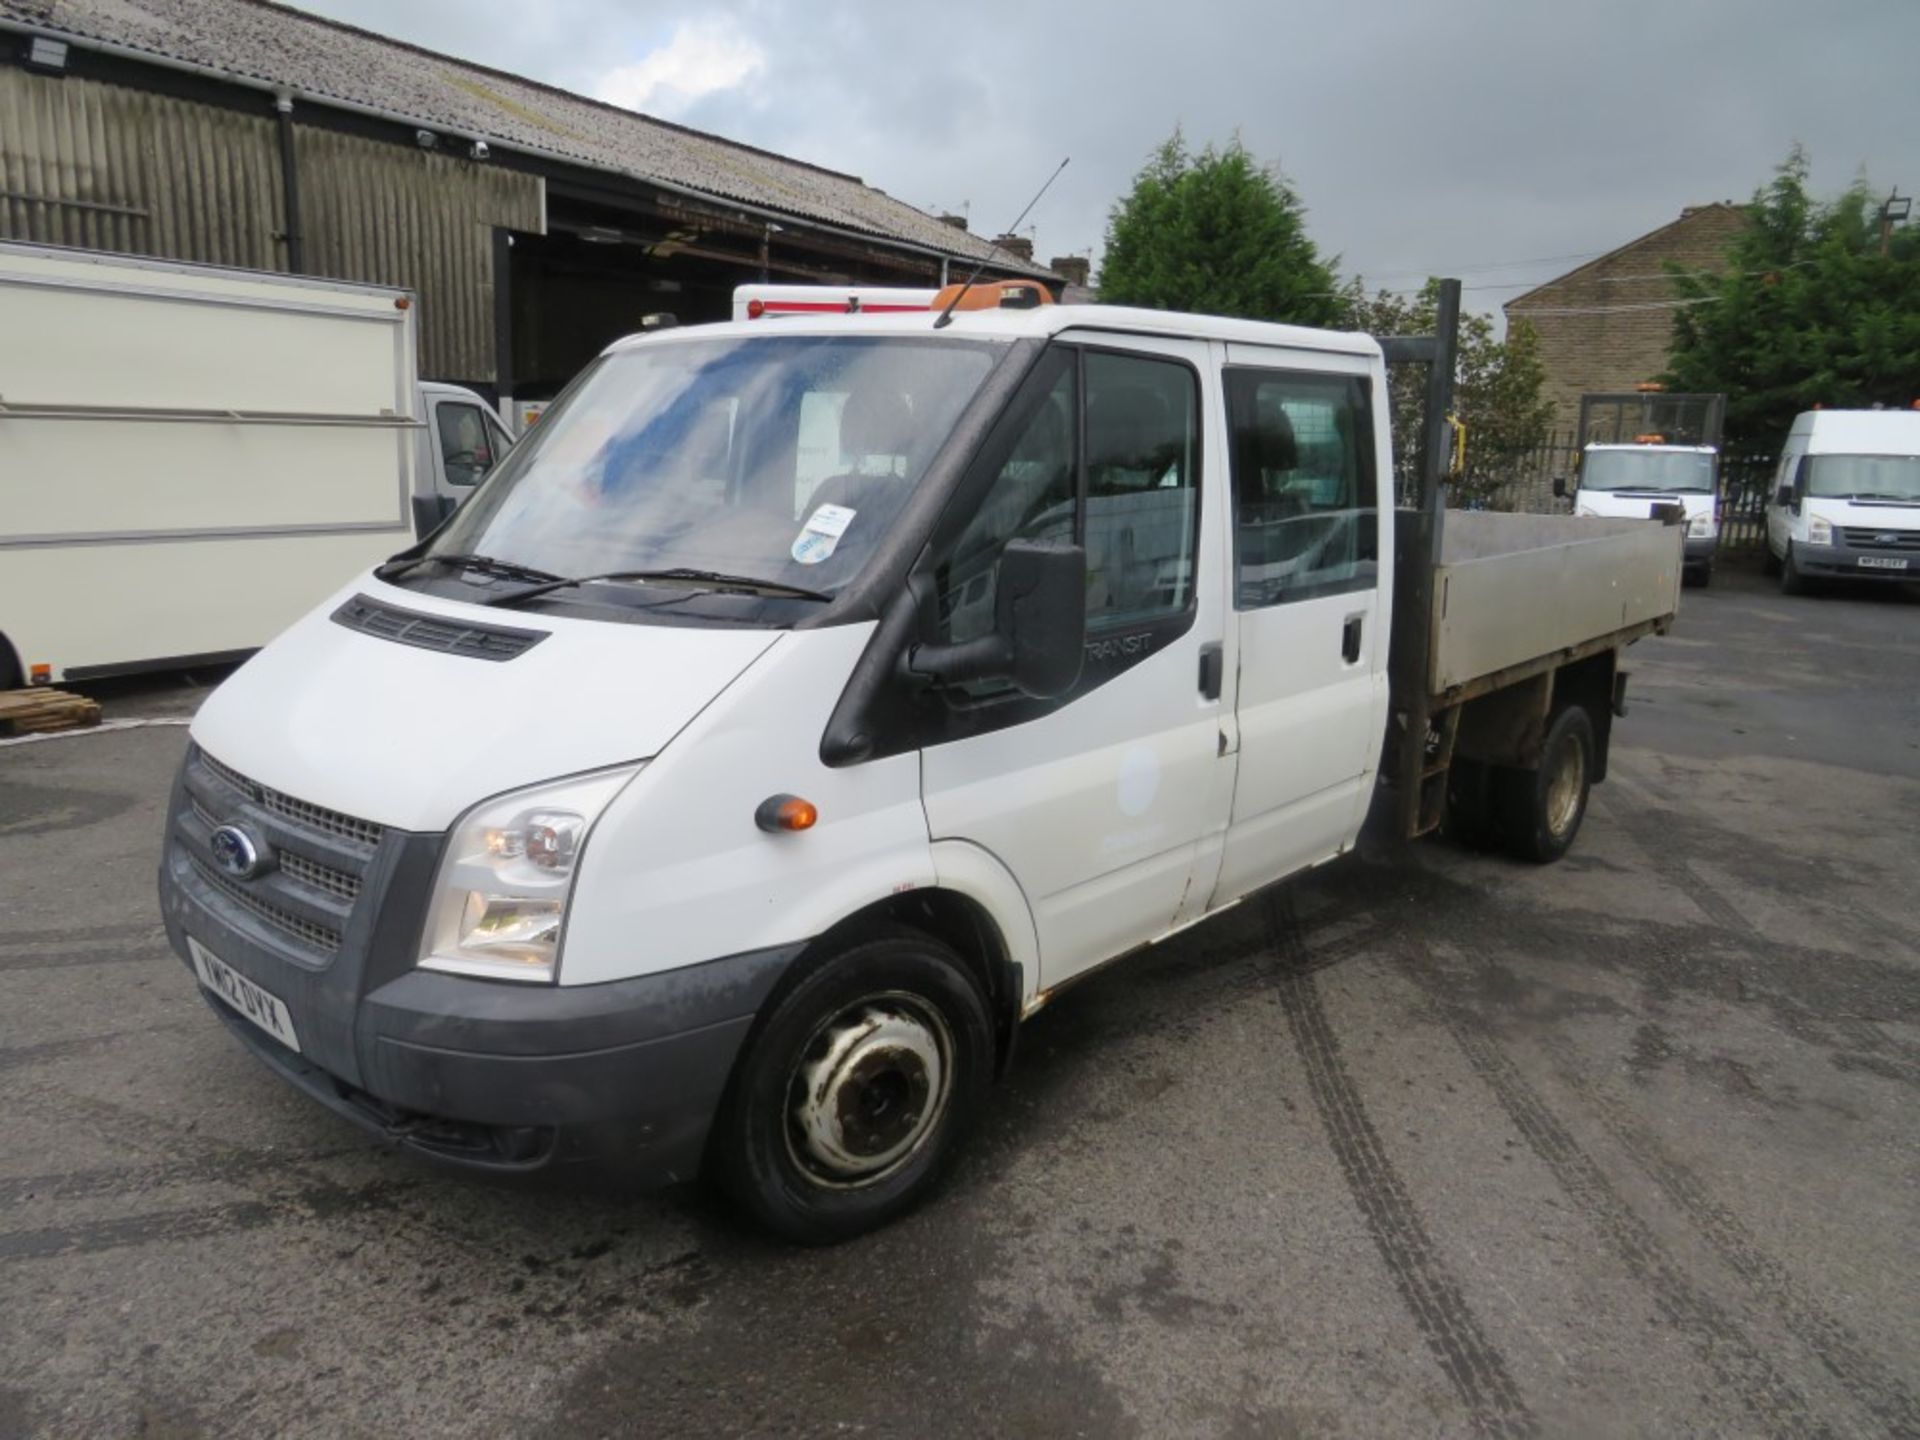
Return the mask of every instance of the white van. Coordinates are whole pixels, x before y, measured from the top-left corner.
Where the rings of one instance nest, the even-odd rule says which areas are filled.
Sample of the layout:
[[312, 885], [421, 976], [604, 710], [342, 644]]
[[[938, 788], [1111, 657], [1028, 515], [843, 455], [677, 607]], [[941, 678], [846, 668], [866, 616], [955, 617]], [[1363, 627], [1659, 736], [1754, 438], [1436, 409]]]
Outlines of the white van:
[[[249, 662], [201, 707], [174, 794], [159, 885], [169, 935], [228, 1028], [273, 1070], [343, 1116], [421, 1154], [501, 1172], [604, 1156], [664, 1183], [708, 1171], [761, 1222], [801, 1240], [837, 1239], [896, 1215], [933, 1183], [1026, 1018], [1069, 982], [1354, 846], [1386, 763], [1403, 834], [1435, 830], [1449, 805], [1517, 857], [1550, 862], [1573, 843], [1623, 695], [1619, 648], [1670, 623], [1678, 592], [1679, 530], [1668, 525], [1440, 511], [1437, 482], [1398, 552], [1383, 346], [1369, 337], [1137, 309], [1044, 306], [931, 316], [819, 314], [664, 331], [611, 346], [434, 538], [351, 582]], [[1452, 350], [1424, 337], [1388, 343], [1434, 363], [1428, 404], [1445, 414]]]
[[[1686, 579], [1703, 586], [1710, 584], [1718, 541], [1717, 493], [1719, 456], [1716, 447], [1634, 443], [1586, 445], [1581, 454], [1573, 499], [1575, 515], [1617, 519], [1654, 517], [1661, 507], [1681, 506]], [[1556, 495], [1565, 493], [1556, 482]]]
[[1779, 574], [1784, 593], [1802, 594], [1809, 579], [1920, 580], [1920, 408], [1908, 410], [1816, 410], [1796, 416], [1780, 459], [1775, 490], [1766, 511], [1769, 573]]
[[234, 659], [263, 644], [347, 577], [433, 529], [502, 457], [510, 441], [493, 408], [464, 386], [417, 382], [414, 300], [401, 289], [42, 246], [0, 244], [0, 462], [0, 688]]

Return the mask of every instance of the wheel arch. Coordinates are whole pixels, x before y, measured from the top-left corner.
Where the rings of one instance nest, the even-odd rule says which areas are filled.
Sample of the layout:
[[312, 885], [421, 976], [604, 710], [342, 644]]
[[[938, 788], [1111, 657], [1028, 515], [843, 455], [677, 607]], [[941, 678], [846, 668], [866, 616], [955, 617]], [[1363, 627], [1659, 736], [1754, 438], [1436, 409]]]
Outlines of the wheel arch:
[[17, 688], [26, 684], [26, 674], [24, 662], [4, 631], [0, 631], [0, 691]]

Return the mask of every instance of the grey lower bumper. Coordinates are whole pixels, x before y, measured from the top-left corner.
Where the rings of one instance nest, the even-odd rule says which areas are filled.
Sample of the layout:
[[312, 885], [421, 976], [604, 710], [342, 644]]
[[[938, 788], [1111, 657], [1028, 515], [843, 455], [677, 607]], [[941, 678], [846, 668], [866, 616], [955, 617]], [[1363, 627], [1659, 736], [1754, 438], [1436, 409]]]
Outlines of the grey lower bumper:
[[350, 1058], [294, 1053], [210, 993], [207, 1001], [241, 1042], [270, 1068], [329, 1109], [391, 1143], [464, 1167], [498, 1171], [532, 1171], [560, 1161], [592, 1159], [642, 1184], [664, 1185], [693, 1179], [737, 1053], [760, 1006], [799, 950], [798, 945], [751, 952], [655, 975], [592, 986], [550, 986], [495, 982], [409, 969], [344, 1002], [351, 1025], [344, 1027], [314, 1004], [312, 976], [296, 976], [261, 936], [231, 922], [189, 869], [163, 863], [160, 879], [162, 907], [173, 948], [192, 969], [185, 938], [190, 934], [236, 970], [286, 1003], [302, 1045], [350, 1027]]
[[1864, 580], [1920, 581], [1920, 553], [1862, 549], [1846, 546], [1819, 546], [1796, 542], [1791, 547], [1796, 568], [1806, 575]]
[[1684, 540], [1683, 562], [1687, 567], [1698, 568], [1710, 567], [1716, 554], [1718, 541], [1717, 536], [1689, 538]]

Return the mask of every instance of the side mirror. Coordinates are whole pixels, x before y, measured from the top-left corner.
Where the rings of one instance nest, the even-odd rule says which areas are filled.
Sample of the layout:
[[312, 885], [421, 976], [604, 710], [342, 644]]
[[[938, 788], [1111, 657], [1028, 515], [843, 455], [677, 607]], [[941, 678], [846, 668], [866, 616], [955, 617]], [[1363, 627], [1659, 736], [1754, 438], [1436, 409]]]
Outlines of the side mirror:
[[424, 539], [440, 527], [453, 513], [457, 503], [451, 497], [434, 494], [412, 496], [411, 501], [415, 533], [417, 537]]
[[1774, 498], [1774, 504], [1790, 509], [1794, 508], [1794, 488], [1790, 485], [1781, 485], [1778, 489]]
[[1073, 689], [1082, 669], [1085, 635], [1085, 550], [1077, 545], [1015, 539], [1004, 548], [998, 567], [995, 595], [995, 628], [990, 634], [956, 644], [916, 646], [907, 653], [907, 673], [923, 681], [945, 685], [985, 679], [1009, 679], [1022, 693], [1037, 698], [1052, 698]]
[[1552, 478], [1552, 493], [1556, 499], [1564, 499], [1567, 495], [1567, 481], [1565, 476], [1557, 475]]

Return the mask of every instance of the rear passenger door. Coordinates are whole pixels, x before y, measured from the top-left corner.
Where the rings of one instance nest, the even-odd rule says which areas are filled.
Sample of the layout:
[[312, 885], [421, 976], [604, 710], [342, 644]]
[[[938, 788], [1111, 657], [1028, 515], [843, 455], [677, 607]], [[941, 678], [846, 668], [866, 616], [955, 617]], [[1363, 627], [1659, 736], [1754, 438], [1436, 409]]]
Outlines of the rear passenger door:
[[1222, 904], [1279, 877], [1330, 857], [1350, 843], [1365, 812], [1381, 747], [1387, 703], [1386, 591], [1391, 570], [1380, 563], [1383, 422], [1377, 421], [1369, 361], [1363, 356], [1274, 350], [1227, 346], [1222, 381], [1226, 404], [1232, 495], [1232, 630], [1238, 645], [1234, 707], [1239, 761], [1214, 903]]

